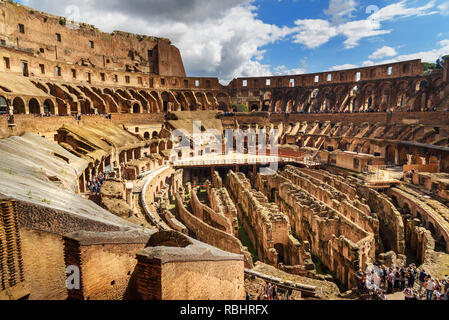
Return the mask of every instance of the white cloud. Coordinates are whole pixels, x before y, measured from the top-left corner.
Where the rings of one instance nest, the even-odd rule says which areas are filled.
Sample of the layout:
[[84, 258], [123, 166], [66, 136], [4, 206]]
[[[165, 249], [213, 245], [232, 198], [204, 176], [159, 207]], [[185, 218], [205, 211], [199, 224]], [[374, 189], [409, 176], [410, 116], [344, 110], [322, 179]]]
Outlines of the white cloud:
[[398, 54], [396, 50], [394, 48], [387, 46], [385, 46], [377, 50], [371, 55], [369, 57], [370, 59], [377, 60], [383, 59], [383, 58], [396, 56]]
[[[439, 48], [427, 51], [423, 51], [410, 54], [396, 56], [395, 58], [381, 61], [376, 64], [384, 64], [409, 60], [420, 59], [424, 62], [429, 62], [434, 63], [439, 58], [445, 55], [449, 54], [449, 39], [446, 39], [438, 42]], [[371, 63], [371, 61], [365, 61], [365, 63]]]
[[342, 65], [333, 66], [330, 70], [332, 71], [335, 71], [351, 69], [358, 68], [358, 66], [354, 64], [344, 64]]
[[369, 60], [363, 62], [363, 66], [366, 67], [375, 65], [375, 63], [373, 61]]
[[[342, 19], [337, 19], [338, 23], [332, 24], [330, 21], [321, 19], [300, 19], [294, 22], [298, 27], [297, 34], [294, 35], [294, 42], [303, 44], [309, 48], [316, 48], [326, 43], [332, 38], [340, 35], [345, 37], [344, 45], [347, 49], [356, 47], [362, 39], [391, 33], [391, 30], [386, 30], [382, 29], [382, 22], [395, 20], [401, 18], [429, 15], [439, 12], [430, 10], [435, 7], [435, 1], [430, 1], [425, 5], [418, 7], [407, 7], [407, 0], [402, 1], [386, 6], [376, 11], [364, 20], [355, 20], [341, 23]], [[329, 8], [326, 12], [332, 15], [332, 19], [335, 23], [335, 17], [350, 17], [355, 8], [356, 4], [352, 1], [331, 1]]]
[[329, 7], [323, 12], [327, 15], [331, 16], [332, 20], [332, 22], [337, 23], [344, 21], [344, 20], [353, 16], [352, 14], [355, 10], [356, 12], [357, 2], [354, 0], [330, 0], [329, 3]]
[[446, 2], [438, 6], [438, 10], [439, 9], [441, 14], [445, 15], [449, 15], [449, 2]]
[[83, 22], [93, 24], [104, 31], [122, 30], [130, 32], [168, 38], [180, 49], [188, 75], [197, 76], [209, 76], [218, 77], [224, 82], [238, 76], [247, 76], [270, 75], [275, 71], [272, 66], [260, 64], [266, 51], [260, 48], [283, 39], [297, 28], [289, 28], [265, 23], [257, 17], [257, 8], [251, 4], [252, 0], [207, 1], [199, 0], [134, 0], [131, 5], [126, 1], [113, 0], [105, 1], [79, 0], [24, 0], [24, 4], [45, 11], [62, 16], [67, 16], [66, 9], [75, 6], [79, 9], [79, 19]]
[[329, 21], [325, 20], [317, 19], [307, 19], [303, 20], [298, 20], [294, 23], [298, 26], [298, 33], [294, 37], [294, 42], [303, 44], [309, 48], [315, 48], [320, 46], [329, 41], [330, 38], [335, 37], [338, 33], [337, 28], [331, 25]]

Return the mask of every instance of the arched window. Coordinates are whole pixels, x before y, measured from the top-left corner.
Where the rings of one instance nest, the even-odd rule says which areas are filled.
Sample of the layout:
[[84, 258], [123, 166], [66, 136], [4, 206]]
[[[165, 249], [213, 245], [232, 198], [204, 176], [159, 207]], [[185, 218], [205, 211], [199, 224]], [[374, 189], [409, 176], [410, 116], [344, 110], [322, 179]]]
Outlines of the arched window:
[[8, 114], [9, 112], [9, 108], [6, 98], [5, 98], [2, 96], [0, 96], [0, 114]]
[[14, 114], [24, 114], [26, 113], [25, 108], [25, 104], [23, 100], [19, 97], [16, 97], [13, 101], [13, 110]]

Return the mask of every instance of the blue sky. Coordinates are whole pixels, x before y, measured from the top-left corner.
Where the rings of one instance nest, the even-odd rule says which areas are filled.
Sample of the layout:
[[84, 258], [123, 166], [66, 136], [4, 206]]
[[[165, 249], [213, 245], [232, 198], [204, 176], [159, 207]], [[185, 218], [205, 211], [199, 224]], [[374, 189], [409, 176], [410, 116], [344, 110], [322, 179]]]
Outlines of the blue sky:
[[[370, 61], [375, 63], [393, 59], [398, 56], [430, 51], [441, 48], [440, 42], [449, 38], [449, 18], [447, 10], [449, 6], [438, 9], [448, 1], [435, 1], [435, 5], [427, 11], [428, 15], [415, 15], [407, 17], [400, 17], [382, 23], [382, 29], [390, 31], [390, 33], [371, 37], [367, 37], [359, 41], [358, 45], [353, 48], [348, 48], [344, 46], [345, 36], [338, 35], [322, 45], [312, 48], [300, 43], [294, 43], [291, 36], [273, 44], [262, 47], [267, 50], [261, 63], [272, 65], [282, 63], [289, 69], [293, 69], [299, 66], [305, 68], [307, 72], [318, 72], [331, 69], [336, 66], [351, 65], [362, 66]], [[286, 25], [293, 28], [297, 19], [318, 19], [329, 20], [329, 16], [324, 13], [329, 6], [329, 1], [258, 0], [255, 4], [258, 8], [258, 17], [265, 22], [278, 25]], [[345, 21], [368, 20], [373, 11], [401, 1], [370, 1], [357, 1], [352, 16]], [[368, 57], [377, 50], [384, 47], [389, 47], [395, 49], [397, 55], [372, 60]], [[429, 1], [408, 1], [404, 2], [411, 7], [420, 7], [430, 3]], [[422, 59], [434, 62], [434, 55], [423, 54]]]
[[181, 50], [187, 73], [192, 76], [217, 76], [224, 83], [238, 77], [309, 73], [420, 58], [424, 61], [433, 62], [444, 54], [449, 54], [449, 0], [368, 0], [201, 0], [132, 0], [128, 1], [112, 0], [22, 0], [21, 2], [34, 8], [95, 25], [105, 31], [120, 30], [170, 38]]

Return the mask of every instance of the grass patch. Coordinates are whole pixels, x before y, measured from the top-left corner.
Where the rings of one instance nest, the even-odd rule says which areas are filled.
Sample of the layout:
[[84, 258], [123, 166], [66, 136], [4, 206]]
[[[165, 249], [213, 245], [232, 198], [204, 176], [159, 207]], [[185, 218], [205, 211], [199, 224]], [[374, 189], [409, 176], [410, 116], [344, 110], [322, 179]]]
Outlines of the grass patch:
[[312, 256], [312, 260], [315, 265], [316, 270], [316, 274], [327, 275], [332, 275], [334, 279], [334, 281], [333, 281], [337, 286], [339, 288], [340, 292], [345, 292], [348, 290], [337, 278], [334, 273], [333, 273], [324, 265], [320, 259], [313, 255]]
[[253, 261], [253, 263], [255, 263], [260, 260], [259, 259], [257, 253], [252, 244], [250, 240], [248, 235], [244, 229], [242, 224], [240, 220], [238, 218], [239, 233], [238, 231], [239, 238], [243, 246], [247, 247], [252, 257]]

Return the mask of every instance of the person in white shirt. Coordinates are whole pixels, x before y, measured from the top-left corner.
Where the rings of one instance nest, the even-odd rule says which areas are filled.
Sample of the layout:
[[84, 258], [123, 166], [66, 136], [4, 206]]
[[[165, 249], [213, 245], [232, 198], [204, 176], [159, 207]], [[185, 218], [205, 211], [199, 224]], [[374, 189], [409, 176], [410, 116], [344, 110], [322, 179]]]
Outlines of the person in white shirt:
[[429, 277], [427, 283], [426, 290], [426, 294], [427, 300], [432, 300], [433, 295], [435, 287], [435, 284], [431, 277]]

